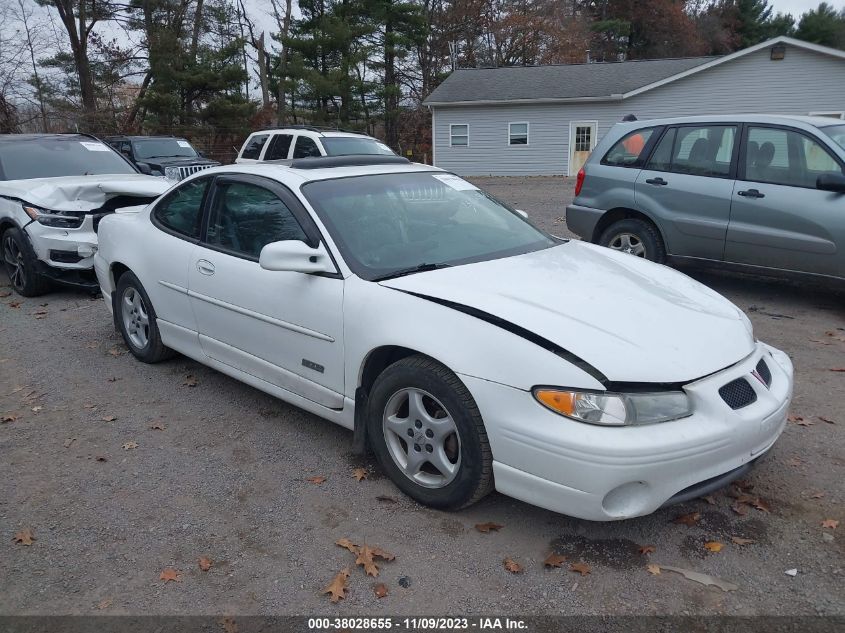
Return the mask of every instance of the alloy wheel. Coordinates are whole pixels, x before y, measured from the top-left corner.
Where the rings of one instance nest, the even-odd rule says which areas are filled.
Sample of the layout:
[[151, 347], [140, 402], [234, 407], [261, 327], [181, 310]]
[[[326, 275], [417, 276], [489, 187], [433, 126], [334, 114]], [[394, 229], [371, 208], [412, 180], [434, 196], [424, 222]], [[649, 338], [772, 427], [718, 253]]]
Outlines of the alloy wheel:
[[428, 488], [442, 488], [452, 482], [459, 472], [461, 464], [461, 446], [457, 427], [451, 415], [441, 402], [429, 393], [418, 388], [404, 388], [391, 395], [385, 407], [382, 426], [388, 451], [394, 462], [404, 475], [420, 486]]
[[125, 289], [121, 302], [122, 309], [121, 311], [124, 328], [128, 337], [133, 345], [138, 349], [142, 350], [146, 348], [149, 342], [149, 317], [147, 309], [142, 296], [135, 288], [130, 286]]
[[17, 243], [11, 235], [7, 235], [4, 240], [3, 247], [3, 258], [5, 267], [8, 275], [15, 289], [19, 291], [25, 287], [27, 280], [23, 254]]
[[608, 244], [609, 248], [644, 258], [646, 257], [646, 250], [644, 245], [640, 238], [634, 234], [630, 233], [620, 233], [612, 238]]

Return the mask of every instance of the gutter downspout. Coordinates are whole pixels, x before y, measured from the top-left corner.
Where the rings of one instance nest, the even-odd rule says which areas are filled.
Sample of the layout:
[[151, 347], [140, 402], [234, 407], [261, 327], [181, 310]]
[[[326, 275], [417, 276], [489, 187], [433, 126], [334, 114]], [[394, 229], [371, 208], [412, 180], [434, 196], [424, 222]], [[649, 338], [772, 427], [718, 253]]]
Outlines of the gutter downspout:
[[435, 108], [432, 106], [428, 106], [431, 112], [432, 120], [431, 126], [432, 144], [432, 166], [436, 167], [436, 137], [435, 114]]

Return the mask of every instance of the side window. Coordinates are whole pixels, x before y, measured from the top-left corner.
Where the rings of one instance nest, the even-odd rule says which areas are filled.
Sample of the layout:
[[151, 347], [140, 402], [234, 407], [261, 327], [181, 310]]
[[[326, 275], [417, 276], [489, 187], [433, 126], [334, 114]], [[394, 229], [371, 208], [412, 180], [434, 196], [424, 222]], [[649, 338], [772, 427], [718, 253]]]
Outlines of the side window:
[[264, 134], [262, 135], [255, 135], [249, 138], [241, 153], [241, 158], [258, 160], [262, 149], [268, 138], [268, 135]]
[[153, 213], [156, 220], [169, 229], [190, 238], [198, 239], [200, 235], [200, 230], [202, 215], [202, 204], [209, 179], [205, 178], [198, 180], [193, 180], [177, 188], [156, 205]]
[[798, 132], [783, 129], [756, 127], [750, 127], [746, 144], [745, 175], [747, 180], [766, 183], [815, 188], [817, 177], [827, 174], [843, 175], [843, 170], [827, 150], [814, 140]]
[[602, 160], [602, 164], [613, 166], [631, 167], [636, 166], [640, 166], [643, 152], [646, 145], [654, 133], [655, 128], [648, 128], [629, 133], [615, 144], [611, 148]]
[[309, 137], [301, 135], [297, 137], [293, 158], [317, 157], [321, 156], [319, 149], [317, 146], [315, 141]]
[[262, 248], [269, 243], [286, 240], [296, 240], [307, 241], [307, 236], [290, 210], [274, 193], [260, 186], [242, 182], [218, 183], [208, 228], [207, 243], [252, 258], [258, 258]]
[[277, 134], [273, 136], [264, 157], [264, 160], [283, 160], [288, 158], [289, 149], [293, 138], [291, 134]]
[[737, 130], [736, 126], [714, 126], [686, 126], [676, 128], [667, 132], [656, 149], [647, 167], [649, 169], [701, 176], [724, 177], [729, 175]]

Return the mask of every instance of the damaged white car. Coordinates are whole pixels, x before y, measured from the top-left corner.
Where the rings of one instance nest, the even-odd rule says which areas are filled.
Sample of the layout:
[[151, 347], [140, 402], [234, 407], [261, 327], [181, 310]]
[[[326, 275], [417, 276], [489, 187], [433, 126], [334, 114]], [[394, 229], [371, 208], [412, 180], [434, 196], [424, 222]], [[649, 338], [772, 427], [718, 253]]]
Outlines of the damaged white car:
[[143, 362], [156, 362], [177, 351], [277, 397], [351, 429], [357, 450], [369, 446], [397, 487], [422, 503], [445, 509], [463, 508], [492, 490], [568, 515], [594, 520], [615, 520], [647, 514], [664, 505], [703, 495], [741, 475], [774, 444], [784, 427], [793, 386], [793, 366], [785, 354], [755, 339], [748, 317], [723, 297], [673, 269], [583, 242], [560, 240], [537, 229], [520, 214], [455, 175], [393, 156], [294, 159], [290, 167], [268, 165], [215, 167], [190, 177], [139, 213], [120, 213], [103, 220], [95, 266], [105, 300], [130, 351]]
[[93, 289], [97, 287], [93, 272], [93, 256], [97, 248], [97, 229], [101, 219], [119, 208], [148, 204], [171, 186], [166, 180], [142, 174], [117, 152], [94, 137], [80, 134], [34, 134], [30, 135], [0, 135], [0, 242], [4, 267], [16, 292], [24, 296], [36, 296], [47, 291], [53, 281]]

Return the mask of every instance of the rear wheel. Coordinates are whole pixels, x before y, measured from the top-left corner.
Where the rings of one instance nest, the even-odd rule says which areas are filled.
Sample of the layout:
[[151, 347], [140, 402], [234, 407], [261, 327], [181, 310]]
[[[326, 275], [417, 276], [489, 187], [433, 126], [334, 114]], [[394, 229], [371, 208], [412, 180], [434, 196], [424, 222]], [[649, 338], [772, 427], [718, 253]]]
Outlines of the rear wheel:
[[141, 283], [133, 273], [125, 272], [119, 279], [115, 293], [114, 316], [117, 327], [131, 353], [138, 359], [146, 363], [155, 363], [172, 356], [174, 352], [162, 343], [156, 319], [156, 313]]
[[403, 359], [387, 368], [376, 380], [369, 399], [368, 432], [372, 448], [382, 466], [393, 481], [402, 491], [421, 503], [438, 508], [455, 510], [471, 505], [492, 490], [492, 455], [483, 422], [472, 396], [454, 373], [428, 357], [418, 355]]
[[33, 297], [43, 294], [49, 290], [50, 286], [49, 280], [45, 279], [38, 271], [37, 258], [25, 235], [17, 228], [8, 228], [2, 235], [2, 254], [4, 267], [16, 292], [24, 297]]
[[599, 239], [600, 245], [659, 263], [663, 263], [666, 258], [665, 246], [655, 226], [649, 222], [636, 218], [628, 218], [611, 224], [601, 235]]

